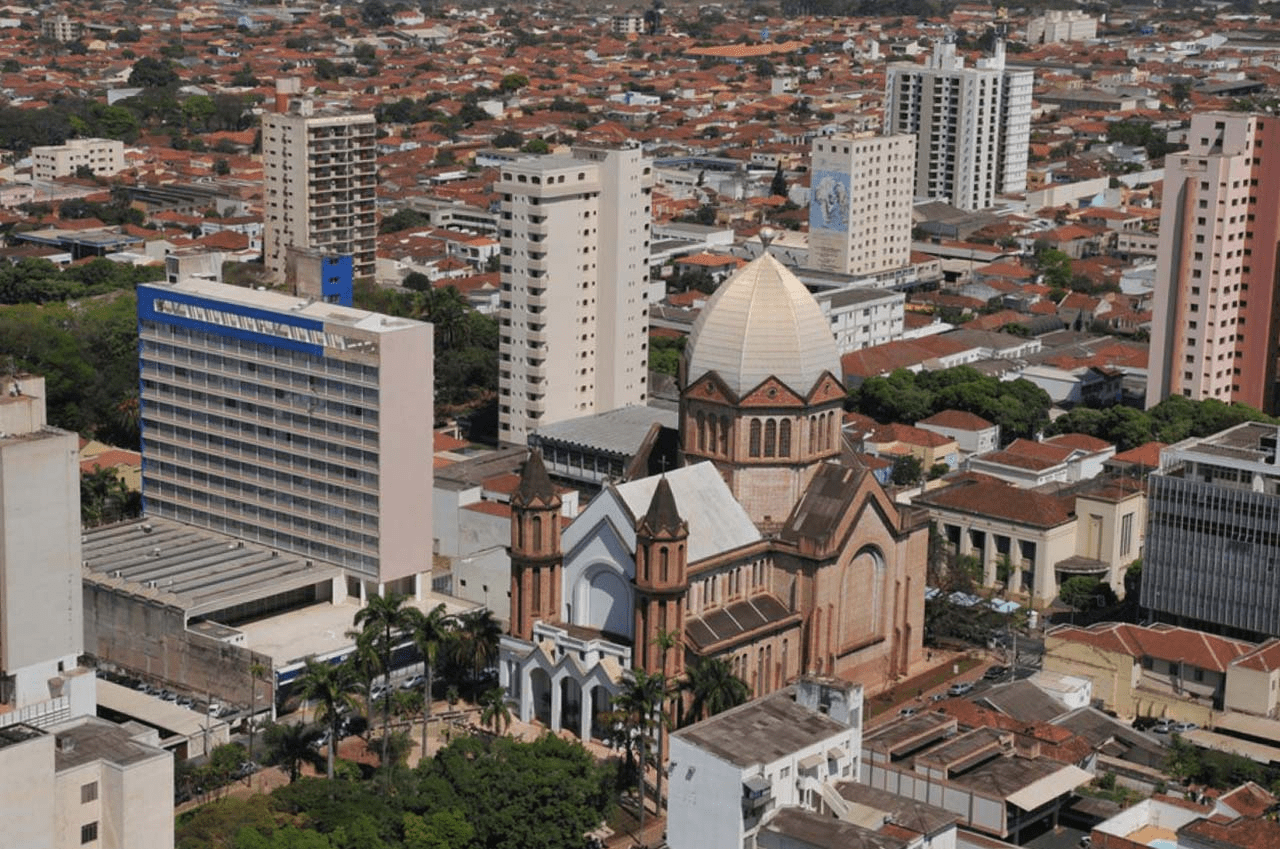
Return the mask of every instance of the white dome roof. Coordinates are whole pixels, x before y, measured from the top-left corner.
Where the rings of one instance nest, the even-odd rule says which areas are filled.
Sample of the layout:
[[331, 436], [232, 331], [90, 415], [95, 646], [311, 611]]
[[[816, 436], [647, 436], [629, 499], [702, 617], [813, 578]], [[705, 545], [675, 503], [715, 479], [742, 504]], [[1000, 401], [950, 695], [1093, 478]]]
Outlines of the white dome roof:
[[841, 379], [840, 357], [829, 323], [815, 299], [793, 273], [767, 253], [741, 268], [715, 291], [695, 322], [689, 336], [687, 380], [689, 384], [714, 370], [739, 397], [773, 375], [802, 396], [807, 394], [825, 371]]

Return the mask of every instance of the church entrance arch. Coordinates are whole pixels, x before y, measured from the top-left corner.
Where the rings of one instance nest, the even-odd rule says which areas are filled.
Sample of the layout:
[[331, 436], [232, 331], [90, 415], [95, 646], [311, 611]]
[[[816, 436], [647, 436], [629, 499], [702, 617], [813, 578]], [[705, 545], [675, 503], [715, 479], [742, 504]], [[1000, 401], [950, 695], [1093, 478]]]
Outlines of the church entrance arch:
[[631, 589], [625, 577], [610, 564], [600, 563], [589, 567], [584, 571], [574, 587], [572, 617], [574, 624], [588, 627], [625, 637], [631, 637], [634, 611]]
[[530, 672], [530, 683], [535, 719], [547, 727], [551, 727], [552, 705], [551, 680], [549, 675], [544, 669], [536, 668]]

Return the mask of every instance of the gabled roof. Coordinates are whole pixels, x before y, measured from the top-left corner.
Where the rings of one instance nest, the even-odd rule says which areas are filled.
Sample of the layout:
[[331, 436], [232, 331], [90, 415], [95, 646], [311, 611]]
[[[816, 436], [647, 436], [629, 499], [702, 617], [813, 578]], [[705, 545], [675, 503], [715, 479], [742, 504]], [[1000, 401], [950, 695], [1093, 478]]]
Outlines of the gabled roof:
[[1255, 647], [1247, 642], [1218, 636], [1190, 629], [1162, 624], [1146, 627], [1124, 623], [1099, 623], [1089, 627], [1063, 626], [1051, 631], [1053, 637], [1093, 646], [1101, 650], [1122, 654], [1137, 659], [1146, 656], [1219, 672], [1224, 672], [1233, 660], [1250, 652]]

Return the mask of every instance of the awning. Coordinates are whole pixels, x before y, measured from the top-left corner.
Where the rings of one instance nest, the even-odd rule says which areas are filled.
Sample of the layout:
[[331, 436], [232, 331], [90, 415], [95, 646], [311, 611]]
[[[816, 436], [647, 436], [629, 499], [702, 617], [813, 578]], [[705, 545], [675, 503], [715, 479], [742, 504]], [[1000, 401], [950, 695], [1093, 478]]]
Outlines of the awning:
[[769, 790], [771, 786], [770, 782], [762, 776], [753, 776], [744, 780], [744, 787], [748, 790], [749, 794], [754, 794]]
[[799, 768], [802, 770], [811, 770], [816, 768], [824, 762], [824, 757], [821, 753], [808, 756], [799, 761]]
[[1029, 785], [1009, 795], [1006, 801], [1024, 811], [1032, 811], [1090, 782], [1093, 778], [1087, 771], [1067, 764], [1057, 771], [1033, 782]]
[[838, 760], [846, 756], [846, 752], [840, 747], [833, 747], [827, 751], [827, 759]]

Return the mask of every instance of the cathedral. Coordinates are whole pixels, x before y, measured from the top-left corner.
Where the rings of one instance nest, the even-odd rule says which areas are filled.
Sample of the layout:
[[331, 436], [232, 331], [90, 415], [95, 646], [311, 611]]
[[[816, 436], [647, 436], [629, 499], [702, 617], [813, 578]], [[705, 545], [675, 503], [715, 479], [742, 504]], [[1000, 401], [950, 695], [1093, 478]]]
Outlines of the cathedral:
[[766, 252], [721, 284], [693, 325], [681, 367], [680, 425], [683, 465], [660, 475], [609, 485], [563, 528], [559, 500], [538, 453], [531, 454], [512, 502], [510, 633], [501, 640], [500, 677], [521, 719], [575, 732], [584, 738], [605, 736], [600, 723], [633, 667], [678, 678], [694, 658], [723, 658], [757, 697], [782, 687], [802, 673], [839, 676], [877, 691], [921, 662], [928, 530], [924, 516], [895, 504], [845, 447], [841, 432], [844, 393], [835, 339], [818, 304], [796, 276]]

